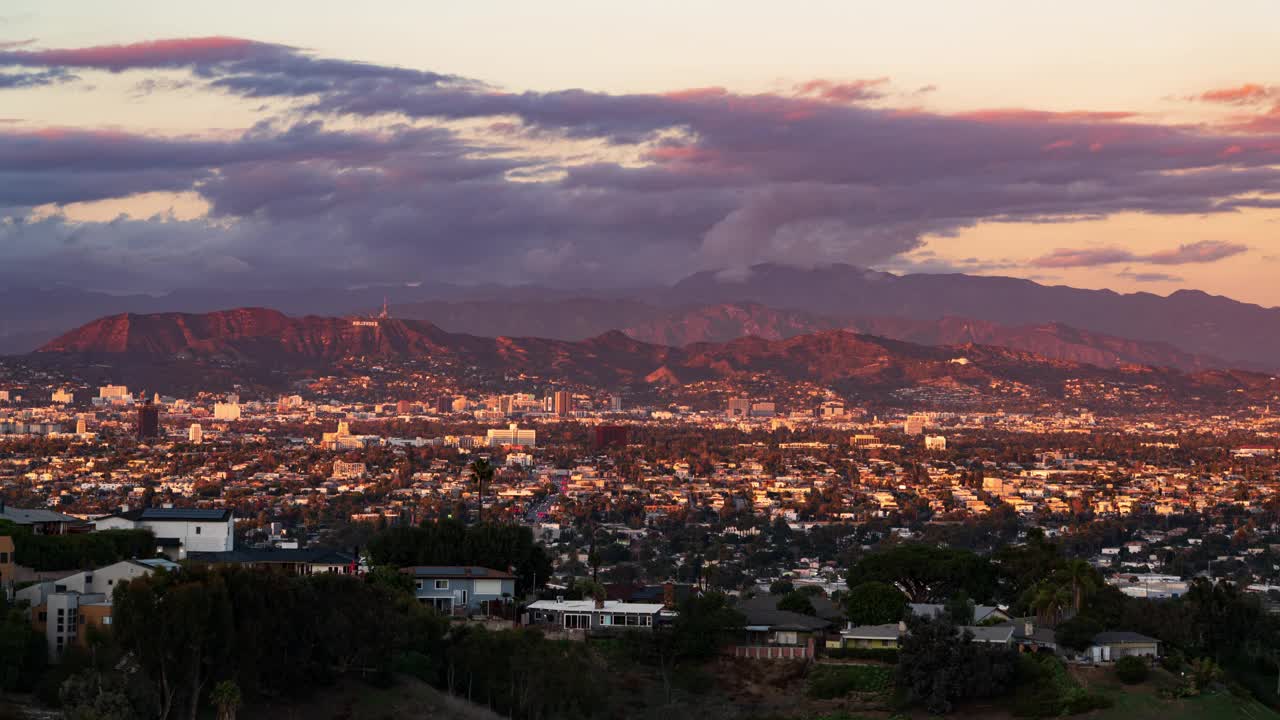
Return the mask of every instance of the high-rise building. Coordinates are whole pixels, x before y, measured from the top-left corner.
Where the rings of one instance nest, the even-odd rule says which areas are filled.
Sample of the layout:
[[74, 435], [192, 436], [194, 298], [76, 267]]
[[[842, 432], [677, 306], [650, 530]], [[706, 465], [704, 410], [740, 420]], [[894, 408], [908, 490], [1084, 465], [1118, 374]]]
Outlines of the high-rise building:
[[148, 401], [137, 408], [137, 436], [140, 440], [157, 438], [160, 436], [159, 407]]
[[923, 434], [928, 424], [928, 419], [926, 415], [920, 414], [910, 414], [904, 423], [904, 434], [911, 436], [915, 436]]
[[947, 444], [945, 436], [939, 435], [934, 436], [925, 436], [925, 446], [926, 450], [935, 451], [941, 451], [946, 450]]
[[615, 412], [622, 412], [622, 400], [621, 395], [610, 395], [610, 411]]
[[397, 414], [402, 415], [410, 414], [413, 410], [413, 403], [408, 400], [398, 400], [396, 407]]
[[85, 415], [77, 415], [76, 434], [82, 436], [87, 434], [87, 423]]
[[53, 403], [66, 404], [70, 404], [74, 399], [73, 393], [71, 391], [64, 389], [58, 389], [52, 393], [51, 399]]
[[188, 435], [188, 441], [192, 444], [202, 444], [203, 436], [202, 428], [199, 423], [192, 423], [189, 428]]
[[557, 390], [553, 396], [553, 411], [556, 416], [568, 416], [572, 411], [572, 396], [570, 392], [566, 390]]
[[750, 413], [753, 417], [773, 417], [776, 413], [776, 405], [772, 402], [759, 402], [751, 404]]
[[749, 398], [739, 397], [735, 397], [728, 400], [727, 412], [727, 416], [731, 418], [744, 418], [750, 414], [751, 404]]

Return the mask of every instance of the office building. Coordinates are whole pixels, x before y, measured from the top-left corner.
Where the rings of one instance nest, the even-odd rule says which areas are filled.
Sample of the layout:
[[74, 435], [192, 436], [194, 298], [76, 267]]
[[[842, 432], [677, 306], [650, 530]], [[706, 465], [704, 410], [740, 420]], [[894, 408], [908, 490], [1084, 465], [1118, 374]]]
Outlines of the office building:
[[568, 416], [573, 410], [571, 392], [564, 390], [557, 390], [553, 396], [553, 411], [556, 416]]
[[202, 428], [199, 423], [192, 423], [189, 428], [188, 435], [188, 441], [192, 444], [201, 444], [203, 439]]
[[913, 414], [908, 416], [904, 424], [904, 434], [911, 436], [917, 436], [923, 434], [927, 426], [927, 416], [920, 414]]
[[737, 397], [728, 399], [727, 416], [730, 418], [746, 418], [750, 412], [751, 404], [748, 398]]
[[160, 438], [159, 407], [150, 401], [138, 407], [137, 412], [137, 436], [139, 440]]
[[519, 429], [517, 423], [512, 423], [505, 429], [488, 429], [486, 436], [486, 444], [491, 447], [513, 446], [532, 447], [536, 445], [536, 431], [532, 429]]
[[214, 410], [214, 419], [221, 421], [238, 421], [241, 417], [241, 406], [237, 403], [227, 402], [215, 403]]

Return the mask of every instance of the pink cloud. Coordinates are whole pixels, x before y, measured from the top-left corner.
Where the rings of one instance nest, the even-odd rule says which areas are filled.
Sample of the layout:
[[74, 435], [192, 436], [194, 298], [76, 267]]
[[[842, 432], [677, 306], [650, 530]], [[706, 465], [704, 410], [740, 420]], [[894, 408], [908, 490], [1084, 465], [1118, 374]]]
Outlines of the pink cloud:
[[138, 68], [204, 65], [243, 59], [262, 49], [277, 47], [239, 38], [215, 37], [168, 39], [129, 44], [67, 49], [27, 50], [5, 53], [0, 58], [23, 64], [54, 66], [96, 68], [116, 72]]
[[814, 98], [830, 102], [853, 103], [882, 98], [885, 94], [882, 88], [890, 82], [888, 76], [843, 82], [839, 82], [823, 79], [815, 79], [797, 85], [793, 88], [797, 96]]
[[1213, 89], [1200, 94], [1197, 99], [1204, 102], [1231, 104], [1250, 104], [1264, 101], [1276, 95], [1279, 90], [1275, 87], [1270, 87], [1254, 83], [1247, 83], [1234, 87]]

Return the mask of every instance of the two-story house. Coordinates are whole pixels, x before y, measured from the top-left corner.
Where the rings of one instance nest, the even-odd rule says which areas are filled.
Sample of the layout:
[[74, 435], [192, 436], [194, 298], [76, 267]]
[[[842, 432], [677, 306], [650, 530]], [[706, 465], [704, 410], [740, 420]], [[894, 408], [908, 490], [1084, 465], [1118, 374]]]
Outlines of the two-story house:
[[149, 529], [156, 535], [158, 548], [173, 560], [185, 559], [189, 552], [222, 552], [234, 550], [235, 517], [231, 509], [174, 508], [164, 507], [133, 510], [105, 516], [92, 521], [96, 530], [123, 529]]
[[446, 614], [493, 613], [492, 603], [510, 604], [515, 596], [515, 577], [512, 573], [476, 566], [416, 566], [404, 568], [400, 571], [413, 578], [415, 595], [420, 602], [432, 605], [436, 611]]

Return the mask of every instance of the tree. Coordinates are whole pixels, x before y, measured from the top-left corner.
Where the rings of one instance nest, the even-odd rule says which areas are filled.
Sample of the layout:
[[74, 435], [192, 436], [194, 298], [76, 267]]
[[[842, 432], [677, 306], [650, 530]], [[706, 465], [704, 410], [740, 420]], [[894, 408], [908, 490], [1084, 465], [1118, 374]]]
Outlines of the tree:
[[478, 499], [477, 522], [483, 523], [484, 491], [485, 484], [490, 482], [495, 472], [495, 470], [488, 458], [480, 457], [473, 461], [469, 466], [477, 481], [478, 489]]
[[1077, 614], [1082, 609], [1085, 597], [1097, 587], [1097, 571], [1085, 560], [1075, 559], [1067, 562], [1062, 572], [1065, 580], [1071, 591], [1072, 597], [1072, 605]]
[[770, 585], [769, 591], [771, 595], [785, 595], [795, 590], [795, 588], [792, 582], [788, 579], [783, 578], [778, 580], [773, 581]]
[[854, 625], [877, 625], [893, 623], [903, 619], [908, 605], [907, 598], [902, 592], [892, 585], [883, 582], [869, 581], [851, 587], [844, 599], [844, 607], [847, 620]]
[[132, 720], [140, 715], [130, 700], [123, 678], [115, 674], [106, 674], [90, 669], [69, 677], [59, 688], [59, 699], [63, 708], [63, 716], [68, 720]]
[[813, 616], [816, 616], [816, 611], [810, 599], [809, 595], [796, 591], [792, 591], [781, 598], [776, 605], [777, 609], [792, 612]]
[[944, 604], [944, 612], [953, 623], [963, 626], [973, 624], [975, 615], [975, 605], [964, 590], [960, 590]]
[[1012, 686], [1016, 668], [1017, 652], [1004, 648], [993, 649], [974, 642], [970, 632], [960, 633], [950, 619], [944, 615], [930, 618], [912, 617], [909, 621], [909, 631], [902, 643], [897, 670], [898, 685], [906, 691], [909, 702], [923, 705], [930, 713], [948, 713], [958, 700], [997, 697], [1008, 692]]
[[997, 589], [997, 571], [990, 561], [969, 551], [918, 544], [902, 544], [865, 556], [850, 569], [847, 582], [852, 586], [869, 581], [878, 581], [892, 584], [903, 589], [913, 602], [943, 602], [963, 588], [971, 597], [984, 601], [994, 596]]
[[210, 703], [216, 708], [218, 720], [235, 720], [238, 708], [243, 703], [239, 686], [233, 680], [224, 680], [214, 687], [210, 695]]
[[1055, 638], [1058, 644], [1076, 651], [1083, 651], [1092, 645], [1093, 638], [1104, 629], [1100, 622], [1086, 615], [1078, 615], [1056, 626]]

